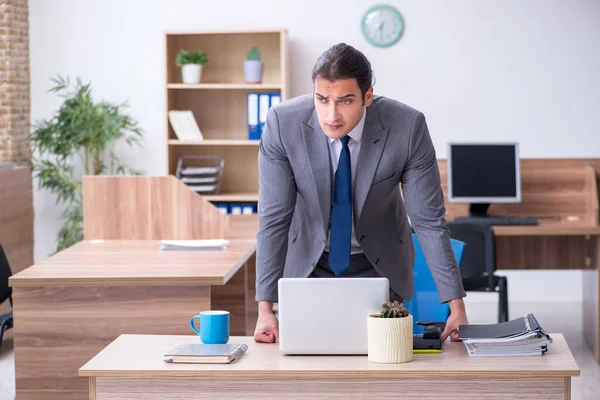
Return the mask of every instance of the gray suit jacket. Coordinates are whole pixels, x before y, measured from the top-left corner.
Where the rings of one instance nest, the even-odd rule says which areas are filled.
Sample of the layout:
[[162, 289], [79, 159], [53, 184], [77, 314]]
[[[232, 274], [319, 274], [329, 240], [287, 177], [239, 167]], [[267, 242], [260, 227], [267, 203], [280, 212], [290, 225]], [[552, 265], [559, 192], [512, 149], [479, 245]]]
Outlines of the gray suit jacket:
[[[449, 233], [444, 218], [445, 210], [436, 155], [423, 114], [399, 102], [383, 97], [376, 96], [368, 108], [359, 156], [353, 198], [354, 225], [356, 237], [366, 256], [379, 274], [389, 279], [390, 287], [399, 295], [408, 300], [412, 298], [414, 290], [413, 264], [415, 255], [407, 213], [417, 234], [438, 289], [441, 302], [465, 296], [460, 274], [449, 240]], [[328, 139], [320, 127], [311, 94], [289, 100], [270, 109], [261, 139], [259, 151], [259, 231], [257, 236], [256, 281], [257, 301], [277, 301], [277, 282], [280, 277], [308, 277], [322, 254], [329, 230], [333, 188], [333, 178]], [[399, 187], [402, 183], [403, 200]]]

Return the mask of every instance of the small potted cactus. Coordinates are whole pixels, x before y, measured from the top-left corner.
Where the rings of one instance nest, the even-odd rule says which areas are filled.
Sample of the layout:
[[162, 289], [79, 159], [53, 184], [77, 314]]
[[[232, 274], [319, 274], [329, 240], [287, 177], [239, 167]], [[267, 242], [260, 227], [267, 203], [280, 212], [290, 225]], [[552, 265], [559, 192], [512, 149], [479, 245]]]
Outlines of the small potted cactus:
[[246, 83], [262, 83], [263, 63], [260, 59], [260, 52], [256, 47], [252, 47], [249, 52], [247, 58], [244, 62], [244, 71], [245, 79]]
[[403, 304], [396, 301], [392, 302], [383, 302], [381, 312], [377, 314], [372, 314], [368, 316], [368, 361], [378, 363], [402, 363], [412, 361], [413, 357], [413, 318]]

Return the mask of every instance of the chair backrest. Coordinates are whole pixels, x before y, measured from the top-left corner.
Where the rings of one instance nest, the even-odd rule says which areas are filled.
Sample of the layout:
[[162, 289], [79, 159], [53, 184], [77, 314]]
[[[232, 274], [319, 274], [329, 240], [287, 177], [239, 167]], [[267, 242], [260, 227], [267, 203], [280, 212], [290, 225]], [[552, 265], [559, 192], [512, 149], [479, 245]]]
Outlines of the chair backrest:
[[493, 274], [496, 270], [494, 244], [494, 234], [491, 226], [484, 223], [479, 223], [455, 221], [451, 221], [447, 223], [452, 238], [462, 241], [467, 244], [461, 265], [461, 273], [464, 283], [470, 279], [479, 278], [487, 275], [489, 281], [487, 287], [494, 287], [494, 279]]
[[[415, 291], [412, 300], [405, 301], [405, 305], [413, 317], [413, 329], [414, 333], [422, 333], [425, 328], [416, 324], [417, 321], [426, 321], [445, 322], [449, 314], [449, 306], [447, 303], [441, 304], [439, 298], [437, 289], [429, 268], [423, 251], [416, 234], [412, 234], [413, 244], [415, 249], [414, 278]], [[457, 262], [460, 267], [465, 247], [465, 243], [451, 238], [451, 245]]]
[[12, 293], [12, 289], [8, 283], [9, 278], [12, 274], [7, 258], [3, 249], [0, 244], [0, 303], [2, 303], [7, 299], [11, 298]]

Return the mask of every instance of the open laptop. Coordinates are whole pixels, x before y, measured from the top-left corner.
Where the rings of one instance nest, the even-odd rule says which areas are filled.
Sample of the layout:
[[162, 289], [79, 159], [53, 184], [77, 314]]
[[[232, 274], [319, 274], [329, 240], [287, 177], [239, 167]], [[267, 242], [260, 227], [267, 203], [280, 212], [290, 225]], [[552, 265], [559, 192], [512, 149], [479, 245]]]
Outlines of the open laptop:
[[389, 282], [387, 278], [280, 278], [278, 287], [279, 349], [284, 354], [367, 354], [367, 316], [380, 311], [382, 303], [389, 300]]

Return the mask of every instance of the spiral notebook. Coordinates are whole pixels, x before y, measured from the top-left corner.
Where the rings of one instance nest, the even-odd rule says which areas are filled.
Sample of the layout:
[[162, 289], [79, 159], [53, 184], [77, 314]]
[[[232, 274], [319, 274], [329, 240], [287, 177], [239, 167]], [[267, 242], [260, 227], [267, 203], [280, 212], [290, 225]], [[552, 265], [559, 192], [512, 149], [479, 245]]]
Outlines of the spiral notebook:
[[543, 355], [548, 351], [548, 347], [552, 342], [552, 338], [542, 328], [533, 314], [527, 314], [522, 317], [509, 321], [497, 324], [479, 325], [459, 325], [459, 337], [465, 345], [470, 356], [518, 356]]
[[193, 344], [181, 345], [176, 347], [165, 354], [165, 361], [175, 363], [224, 363], [224, 364], [233, 362], [243, 355], [249, 347], [245, 344], [199, 344]]

